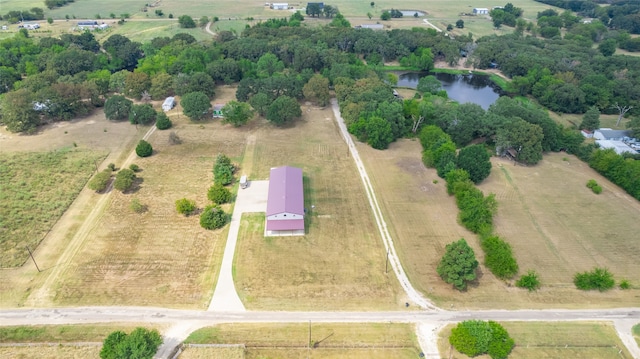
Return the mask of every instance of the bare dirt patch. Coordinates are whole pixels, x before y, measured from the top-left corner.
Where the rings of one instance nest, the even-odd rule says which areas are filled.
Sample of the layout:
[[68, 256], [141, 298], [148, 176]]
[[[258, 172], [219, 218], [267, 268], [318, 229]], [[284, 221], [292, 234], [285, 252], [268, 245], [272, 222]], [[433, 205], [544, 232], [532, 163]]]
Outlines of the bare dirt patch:
[[[572, 282], [573, 274], [597, 266], [607, 267], [618, 279], [625, 278], [634, 283], [640, 282], [640, 266], [635, 259], [640, 253], [640, 245], [635, 239], [640, 225], [636, 220], [640, 204], [574, 157], [560, 154], [545, 155], [545, 159], [535, 167], [514, 167], [512, 162], [494, 159], [492, 174], [480, 187], [483, 191], [496, 193], [498, 212], [495, 218], [496, 232], [512, 245], [522, 273], [531, 268], [539, 271], [543, 284], [542, 290], [531, 293], [512, 287], [513, 283], [500, 281], [481, 265], [479, 269], [479, 281], [462, 294], [445, 284], [437, 275], [436, 268], [447, 244], [464, 236], [474, 249], [477, 258], [482, 264], [484, 258], [475, 235], [467, 231], [456, 222], [458, 212], [454, 199], [446, 194], [445, 182], [436, 176], [435, 169], [417, 169], [421, 151], [419, 141], [401, 140], [391, 145], [389, 150], [377, 151], [360, 144], [359, 150], [378, 194], [404, 267], [414, 286], [446, 309], [471, 308], [588, 307], [632, 306], [637, 304], [637, 291], [582, 292], [575, 289]], [[592, 177], [604, 186], [606, 192], [599, 196], [590, 193], [584, 184]]]
[[[618, 337], [611, 323], [589, 322], [560, 323], [556, 322], [500, 322], [514, 340], [516, 345], [509, 357], [526, 359], [549, 358], [596, 358], [607, 359], [628, 358], [632, 357]], [[450, 347], [448, 340], [454, 325], [452, 324], [440, 330], [438, 344], [441, 355], [450, 358], [469, 358]]]
[[264, 215], [245, 216], [240, 231], [235, 266], [236, 287], [247, 309], [275, 309], [288, 308], [297, 310], [314, 309], [344, 309], [396, 308], [405, 301], [400, 297], [398, 284], [392, 273], [385, 274], [386, 253], [373, 219], [362, 184], [352, 158], [348, 156], [347, 146], [340, 136], [330, 108], [322, 109], [303, 106], [303, 118], [291, 126], [277, 129], [266, 123], [255, 131], [256, 139], [252, 170], [249, 176], [253, 179], [268, 179], [270, 167], [285, 165], [301, 167], [305, 178], [305, 206], [307, 210], [307, 234], [303, 237], [287, 237], [263, 238]]

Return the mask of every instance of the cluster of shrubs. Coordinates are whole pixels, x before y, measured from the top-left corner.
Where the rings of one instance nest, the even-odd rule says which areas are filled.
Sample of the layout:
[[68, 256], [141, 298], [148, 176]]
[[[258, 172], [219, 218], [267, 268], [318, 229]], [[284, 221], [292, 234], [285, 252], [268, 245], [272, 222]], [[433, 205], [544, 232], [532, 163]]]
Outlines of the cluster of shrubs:
[[506, 359], [515, 345], [514, 341], [500, 324], [492, 321], [468, 320], [460, 323], [452, 329], [449, 339], [450, 344], [458, 351], [470, 357], [473, 357], [484, 354], [488, 354], [492, 359]]
[[[207, 195], [208, 199], [214, 203], [206, 206], [200, 215], [200, 224], [203, 228], [211, 230], [220, 228], [227, 224], [231, 219], [231, 215], [224, 212], [220, 205], [231, 201], [233, 196], [229, 189], [224, 186], [233, 182], [233, 175], [235, 171], [235, 167], [227, 156], [223, 154], [219, 154], [216, 158], [213, 171], [214, 175], [214, 185], [209, 188]], [[188, 216], [194, 213], [197, 208], [195, 201], [183, 198], [176, 201], [176, 209], [178, 213]]]
[[[123, 169], [119, 170], [113, 183], [113, 187], [121, 192], [125, 192], [131, 188], [135, 182], [136, 178], [136, 172], [140, 171], [139, 165], [133, 164], [127, 169]], [[111, 163], [106, 167], [108, 168], [98, 173], [89, 181], [88, 186], [91, 189], [97, 192], [102, 192], [106, 190], [112, 177], [112, 173], [117, 170], [115, 164]]]
[[576, 273], [574, 277], [574, 283], [578, 289], [585, 290], [598, 290], [602, 292], [611, 289], [615, 286], [615, 281], [612, 274], [605, 268], [595, 268], [591, 271], [583, 272]]
[[590, 179], [587, 183], [586, 186], [591, 189], [594, 193], [599, 194], [602, 192], [602, 187], [599, 185], [597, 183], [594, 179]]

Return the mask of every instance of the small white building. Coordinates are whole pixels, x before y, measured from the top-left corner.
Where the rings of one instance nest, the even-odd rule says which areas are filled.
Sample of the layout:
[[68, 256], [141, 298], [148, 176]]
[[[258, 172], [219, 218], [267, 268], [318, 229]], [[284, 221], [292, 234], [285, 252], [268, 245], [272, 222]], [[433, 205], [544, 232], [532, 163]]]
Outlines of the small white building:
[[23, 27], [28, 30], [35, 30], [40, 28], [40, 27], [39, 23], [27, 23], [26, 25], [25, 23]]
[[628, 130], [614, 130], [610, 128], [601, 128], [594, 131], [593, 137], [597, 140], [604, 140], [621, 141], [630, 136], [632, 131]]
[[286, 10], [289, 8], [289, 4], [287, 3], [271, 3], [270, 6], [271, 9], [276, 10]]
[[599, 145], [601, 149], [613, 149], [616, 153], [621, 155], [625, 152], [633, 153], [637, 153], [637, 151], [633, 148], [621, 141], [607, 140], [596, 140], [595, 142]]
[[174, 108], [176, 104], [175, 102], [175, 98], [173, 97], [167, 97], [162, 105], [162, 109], [166, 112], [169, 111]]
[[476, 15], [485, 15], [489, 14], [489, 9], [487, 8], [473, 8], [473, 14]]

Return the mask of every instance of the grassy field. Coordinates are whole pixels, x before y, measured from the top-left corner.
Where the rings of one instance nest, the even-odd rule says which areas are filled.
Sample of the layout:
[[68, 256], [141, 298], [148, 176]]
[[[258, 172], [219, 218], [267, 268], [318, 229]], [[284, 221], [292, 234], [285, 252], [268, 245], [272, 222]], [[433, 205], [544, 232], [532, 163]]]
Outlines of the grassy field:
[[[484, 266], [480, 266], [478, 282], [462, 294], [445, 284], [435, 272], [446, 245], [464, 236], [474, 250], [481, 264], [484, 259], [477, 238], [457, 223], [457, 210], [454, 199], [446, 195], [445, 182], [437, 176], [434, 169], [425, 169], [420, 158], [421, 147], [418, 141], [402, 140], [391, 145], [389, 150], [377, 151], [359, 143], [359, 149], [375, 187], [402, 262], [414, 286], [446, 308], [488, 308], [603, 307], [637, 305], [637, 289], [640, 284], [640, 265], [636, 259], [640, 252], [640, 244], [636, 240], [640, 225], [636, 219], [640, 204], [573, 156], [562, 154], [549, 154], [535, 167], [514, 167], [512, 162], [493, 158], [492, 175], [479, 186], [486, 193], [495, 192], [499, 210], [495, 218], [496, 232], [504, 237], [512, 246], [519, 263], [521, 273], [533, 268], [539, 272], [543, 286], [541, 290], [531, 293], [513, 287], [513, 283], [497, 280]], [[588, 270], [596, 266], [606, 267], [619, 279], [628, 279], [636, 289], [625, 291], [615, 289], [606, 293], [577, 291], [571, 280], [576, 272]], [[592, 177], [603, 185], [604, 191], [599, 197], [588, 191], [584, 184]]]
[[[240, 161], [244, 149], [246, 133], [211, 121], [193, 123], [174, 110], [170, 115], [175, 126], [169, 131], [157, 131], [149, 140], [154, 149], [154, 156], [134, 160], [143, 170], [137, 175], [143, 179], [138, 189], [132, 193], [123, 194], [115, 191], [106, 210], [101, 215], [77, 253], [66, 267], [54, 291], [54, 302], [59, 305], [103, 305], [120, 304], [155, 305], [173, 307], [204, 308], [208, 305], [217, 275], [217, 268], [228, 230], [208, 231], [201, 228], [197, 216], [185, 217], [175, 212], [175, 201], [184, 197], [195, 200], [200, 209], [209, 203], [205, 195], [212, 182], [212, 166], [217, 153], [225, 153], [235, 161]], [[129, 207], [134, 197], [149, 208], [143, 214], [134, 214]], [[226, 92], [221, 88], [215, 101], [223, 101], [233, 95], [233, 90]], [[168, 136], [173, 131], [183, 140], [181, 145], [171, 145]], [[114, 163], [120, 167], [122, 161]], [[224, 209], [231, 210], [228, 204]]]
[[[420, 350], [412, 325], [387, 323], [381, 324], [310, 324], [302, 324], [229, 324], [201, 329], [191, 334], [184, 343], [213, 344], [244, 344], [246, 348], [244, 354], [246, 358], [304, 358], [308, 356], [312, 358], [416, 358]], [[220, 348], [197, 349], [201, 352], [208, 353], [216, 353]], [[185, 356], [189, 358], [196, 358], [208, 356]], [[311, 344], [308, 340], [311, 335]], [[187, 348], [188, 352], [193, 348]]]
[[[575, 358], [622, 359], [632, 357], [617, 335], [612, 325], [608, 323], [586, 322], [561, 323], [557, 322], [501, 322], [514, 340], [516, 345], [509, 357], [515, 359], [562, 358]], [[442, 356], [452, 359], [469, 358], [451, 348], [448, 340], [453, 324], [442, 329], [439, 334], [438, 348]], [[477, 358], [485, 358], [484, 355]]]
[[245, 359], [246, 357], [244, 348], [240, 346], [218, 347], [194, 347], [186, 346], [178, 358], [181, 359]]
[[[0, 327], [0, 343], [55, 343], [88, 342], [101, 342], [113, 331], [120, 330], [128, 333], [137, 327], [142, 326], [131, 323], [116, 323], [102, 324], [98, 323], [97, 324], [55, 325], [17, 326]], [[161, 327], [154, 325], [153, 327], [160, 329]]]
[[[550, 116], [558, 123], [566, 127], [573, 127], [578, 128], [582, 122], [583, 116], [582, 114], [565, 114], [557, 113], [549, 111]], [[618, 115], [614, 115], [600, 114], [600, 128], [610, 128], [618, 130], [626, 130], [626, 123], [630, 120], [626, 118], [623, 118], [619, 126], [616, 126]]]
[[[176, 18], [185, 14], [197, 19], [204, 15], [210, 17], [217, 16], [222, 20], [238, 20], [250, 17], [257, 19], [288, 17], [292, 12], [270, 10], [264, 3], [255, 1], [209, 0], [200, 1], [192, 0], [163, 0], [155, 7], [150, 7], [146, 13], [142, 11], [148, 2], [141, 1], [119, 0], [104, 2], [93, 0], [77, 0], [73, 3], [51, 10], [45, 9], [45, 16], [61, 20], [68, 16], [80, 19], [93, 19], [99, 16], [106, 21], [112, 21], [109, 16], [113, 13], [118, 17], [122, 14], [129, 14], [133, 20], [153, 20], [158, 19], [153, 10], [162, 9], [166, 19], [170, 13]], [[366, 1], [357, 2], [344, 0], [332, 2], [353, 24], [380, 22], [392, 28], [428, 27], [420, 18], [407, 17], [384, 22], [379, 19], [382, 12], [392, 8], [404, 10], [416, 10], [425, 12], [428, 20], [439, 28], [445, 30], [448, 24], [454, 24], [459, 19], [464, 19], [465, 29], [453, 29], [452, 34], [464, 34], [473, 33], [476, 38], [486, 35], [511, 33], [513, 29], [505, 26], [498, 30], [494, 29], [488, 16], [467, 16], [461, 14], [470, 13], [474, 7], [484, 7], [491, 8], [497, 4], [488, 0], [479, 0], [466, 3], [437, 0], [426, 3], [416, 0], [405, 0], [400, 3], [390, 0], [376, 1], [374, 8]], [[533, 22], [537, 13], [551, 7], [531, 0], [514, 0], [513, 4], [524, 9], [524, 18]], [[2, 11], [28, 9], [35, 6], [43, 7], [40, 1], [30, 0], [26, 1], [10, 0], [2, 0]], [[296, 9], [303, 9], [306, 2], [290, 3]], [[318, 20], [310, 20], [310, 24], [318, 23]], [[367, 16], [369, 12], [373, 16], [370, 21]], [[0, 38], [7, 35], [0, 33]], [[163, 32], [168, 30], [159, 28]]]
[[0, 152], [0, 209], [0, 267], [12, 267], [22, 265], [28, 257], [27, 246], [34, 250], [52, 227], [73, 201], [95, 170], [95, 162], [101, 162], [105, 156], [104, 152], [68, 148], [50, 152], [30, 152], [16, 153]]
[[57, 345], [51, 346], [45, 345], [43, 346], [7, 347], [0, 347], [0, 357], [7, 358], [21, 358], [58, 359], [63, 358], [70, 359], [98, 358], [102, 346], [92, 345], [81, 346], [73, 345]]
[[305, 178], [305, 207], [310, 210], [307, 216], [307, 234], [303, 237], [279, 237], [264, 238], [264, 215], [244, 215], [236, 251], [235, 270], [236, 287], [247, 308], [254, 309], [328, 310], [335, 309], [350, 310], [384, 309], [398, 308], [405, 300], [399, 296], [399, 287], [394, 276], [385, 274], [385, 251], [370, 211], [362, 184], [352, 159], [347, 154], [347, 147], [339, 133], [331, 110], [303, 106], [303, 118], [290, 127], [277, 129], [261, 122], [255, 130], [256, 141], [253, 157], [253, 167], [248, 175], [252, 179], [267, 179], [271, 167], [286, 165], [302, 167]]
[[633, 334], [638, 345], [640, 348], [640, 324], [638, 324], [633, 327]]

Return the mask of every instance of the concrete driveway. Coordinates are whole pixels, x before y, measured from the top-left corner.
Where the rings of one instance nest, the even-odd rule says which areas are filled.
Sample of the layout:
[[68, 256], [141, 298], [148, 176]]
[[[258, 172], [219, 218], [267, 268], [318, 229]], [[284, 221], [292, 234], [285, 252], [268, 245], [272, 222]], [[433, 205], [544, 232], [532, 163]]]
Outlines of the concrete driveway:
[[233, 311], [231, 312], [246, 311], [237, 293], [233, 280], [232, 269], [234, 256], [242, 213], [259, 212], [266, 212], [269, 181], [249, 181], [248, 187], [244, 189], [239, 189], [236, 198], [228, 235], [218, 280], [208, 311]]

